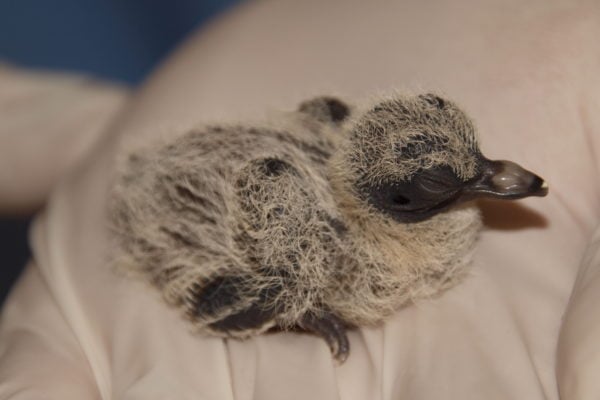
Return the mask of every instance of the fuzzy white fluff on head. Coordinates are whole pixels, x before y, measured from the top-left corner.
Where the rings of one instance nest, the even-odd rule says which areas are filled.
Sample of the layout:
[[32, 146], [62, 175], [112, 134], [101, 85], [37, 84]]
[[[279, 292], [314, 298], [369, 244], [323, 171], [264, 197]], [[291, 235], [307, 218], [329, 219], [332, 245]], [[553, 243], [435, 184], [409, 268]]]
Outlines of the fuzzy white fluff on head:
[[380, 99], [362, 114], [355, 117], [354, 123], [349, 126], [349, 138], [341, 149], [343, 161], [348, 169], [356, 174], [352, 179], [376, 182], [406, 179], [421, 169], [443, 164], [450, 166], [460, 178], [467, 180], [476, 174], [476, 161], [474, 154], [479, 153], [478, 142], [474, 125], [465, 113], [454, 103], [434, 94], [418, 95], [397, 95], [393, 97]]

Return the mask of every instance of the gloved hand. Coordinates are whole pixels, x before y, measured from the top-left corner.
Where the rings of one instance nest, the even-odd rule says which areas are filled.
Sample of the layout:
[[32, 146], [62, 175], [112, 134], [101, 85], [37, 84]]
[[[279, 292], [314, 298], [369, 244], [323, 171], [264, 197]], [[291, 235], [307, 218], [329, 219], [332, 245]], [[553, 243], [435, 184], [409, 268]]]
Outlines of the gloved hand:
[[[46, 398], [162, 399], [166, 398], [271, 399], [339, 398], [482, 399], [558, 399], [557, 384], [564, 399], [597, 398], [600, 388], [588, 371], [597, 371], [598, 357], [593, 347], [600, 336], [600, 319], [592, 315], [599, 291], [591, 289], [598, 269], [593, 246], [567, 317], [557, 365], [555, 357], [564, 312], [586, 247], [600, 218], [597, 157], [600, 146], [595, 132], [600, 127], [596, 43], [600, 30], [596, 3], [453, 2], [339, 2], [271, 0], [244, 6], [207, 32], [193, 37], [146, 85], [119, 122], [80, 167], [70, 173], [38, 219], [33, 234], [35, 260], [6, 305], [0, 330], [0, 399], [29, 399], [42, 392]], [[361, 98], [377, 90], [413, 86], [445, 92], [465, 107], [478, 124], [483, 150], [490, 158], [509, 157], [547, 178], [552, 192], [546, 199], [527, 199], [518, 205], [484, 203], [486, 230], [481, 237], [471, 278], [443, 296], [402, 309], [382, 326], [351, 332], [352, 355], [342, 367], [334, 367], [326, 344], [314, 336], [281, 332], [241, 341], [201, 337], [189, 333], [189, 325], [144, 284], [115, 275], [107, 261], [110, 250], [104, 210], [114, 168], [128, 150], [185, 130], [201, 122], [255, 118], [270, 109], [293, 109], [300, 100], [332, 91]]]

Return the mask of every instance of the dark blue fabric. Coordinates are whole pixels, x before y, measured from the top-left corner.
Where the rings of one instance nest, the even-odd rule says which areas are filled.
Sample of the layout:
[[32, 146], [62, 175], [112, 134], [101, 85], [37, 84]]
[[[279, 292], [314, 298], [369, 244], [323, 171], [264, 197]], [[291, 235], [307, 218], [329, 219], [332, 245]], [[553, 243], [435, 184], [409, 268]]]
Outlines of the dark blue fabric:
[[191, 30], [240, 0], [45, 0], [1, 0], [0, 5], [0, 58], [11, 60], [25, 65], [59, 69], [69, 69], [88, 72], [104, 77], [137, 84], [161, 58]]
[[29, 223], [29, 219], [25, 217], [19, 218], [4, 218], [0, 219], [0, 242], [2, 246], [0, 254], [0, 304], [1, 304], [13, 283], [29, 257], [29, 252], [27, 242], [27, 234]]
[[[138, 84], [157, 63], [189, 32], [240, 0], [0, 0], [0, 60], [24, 66], [77, 71], [131, 84]], [[26, 241], [29, 218], [0, 218], [0, 242], [2, 246], [0, 262], [0, 303], [5, 298], [8, 289], [29, 257]]]

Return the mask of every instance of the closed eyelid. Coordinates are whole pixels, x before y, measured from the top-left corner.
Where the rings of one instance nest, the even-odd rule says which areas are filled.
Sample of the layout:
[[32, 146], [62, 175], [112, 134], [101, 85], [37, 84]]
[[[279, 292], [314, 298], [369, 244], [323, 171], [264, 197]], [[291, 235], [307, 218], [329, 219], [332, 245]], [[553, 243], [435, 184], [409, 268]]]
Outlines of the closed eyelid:
[[454, 185], [450, 185], [446, 183], [438, 181], [431, 181], [425, 180], [420, 182], [420, 186], [425, 190], [432, 193], [442, 193], [455, 191], [458, 188]]
[[444, 170], [435, 170], [433, 171], [428, 171], [423, 173], [416, 178], [416, 182], [423, 188], [433, 192], [443, 192], [455, 190], [460, 186], [460, 182], [452, 172]]

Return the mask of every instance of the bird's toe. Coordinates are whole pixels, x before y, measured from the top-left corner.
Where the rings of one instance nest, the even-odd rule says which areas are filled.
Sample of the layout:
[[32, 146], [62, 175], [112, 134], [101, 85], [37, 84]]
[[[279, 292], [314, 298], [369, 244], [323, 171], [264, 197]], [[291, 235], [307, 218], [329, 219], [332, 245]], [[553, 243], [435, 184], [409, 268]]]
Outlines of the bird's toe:
[[304, 317], [301, 325], [305, 329], [310, 331], [320, 336], [326, 341], [330, 348], [333, 357], [337, 363], [342, 364], [346, 361], [350, 351], [350, 345], [346, 330], [347, 330], [347, 325], [338, 317], [332, 314], [327, 314], [318, 317], [311, 314]]

